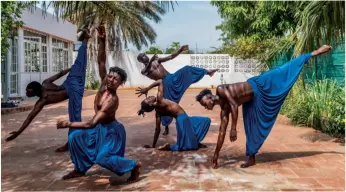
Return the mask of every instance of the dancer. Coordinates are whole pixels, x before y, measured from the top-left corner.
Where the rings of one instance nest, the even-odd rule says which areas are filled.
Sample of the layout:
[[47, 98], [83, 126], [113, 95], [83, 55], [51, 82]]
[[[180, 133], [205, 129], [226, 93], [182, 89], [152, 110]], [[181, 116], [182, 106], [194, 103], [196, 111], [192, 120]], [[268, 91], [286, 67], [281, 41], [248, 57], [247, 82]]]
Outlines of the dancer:
[[75, 169], [63, 177], [64, 180], [76, 177], [84, 176], [88, 169], [94, 164], [98, 164], [115, 173], [118, 175], [122, 175], [127, 172], [131, 171], [131, 175], [127, 182], [135, 182], [139, 178], [141, 163], [124, 158], [126, 142], [126, 134], [124, 126], [116, 120], [115, 115], [119, 105], [119, 99], [116, 92], [119, 86], [125, 83], [127, 78], [126, 72], [122, 69], [118, 67], [110, 67], [108, 75], [106, 72], [105, 60], [106, 61], [104, 28], [100, 27], [101, 34], [99, 34], [100, 40], [98, 56], [99, 73], [102, 81], [102, 84], [95, 98], [94, 106], [96, 113], [94, 117], [88, 122], [78, 122], [58, 121], [57, 126], [59, 128], [66, 128], [68, 127], [75, 130], [68, 136], [71, 159], [75, 166]]
[[176, 119], [177, 139], [177, 143], [173, 145], [167, 143], [157, 149], [162, 150], [181, 151], [192, 150], [196, 150], [199, 148], [205, 148], [206, 146], [201, 143], [208, 131], [210, 126], [211, 120], [207, 117], [189, 117], [180, 105], [163, 97], [164, 88], [162, 80], [157, 80], [153, 87], [158, 86], [158, 90], [157, 97], [151, 95], [141, 102], [141, 108], [138, 112], [138, 115], [143, 115], [144, 117], [144, 112], [150, 112], [156, 109], [156, 126], [154, 138], [152, 146], [146, 145], [143, 147], [150, 148], [155, 148], [158, 137], [160, 133], [160, 116], [163, 115], [173, 117]]
[[212, 159], [212, 167], [216, 169], [219, 152], [223, 144], [229, 119], [230, 112], [232, 116], [232, 121], [230, 133], [230, 138], [231, 142], [235, 141], [237, 137], [236, 127], [238, 115], [238, 107], [243, 104], [243, 115], [246, 138], [246, 156], [248, 156], [248, 161], [240, 166], [245, 168], [256, 164], [255, 156], [269, 134], [274, 124], [283, 103], [290, 90], [296, 81], [305, 63], [313, 56], [317, 56], [325, 53], [331, 50], [331, 46], [324, 45], [317, 50], [311, 53], [302, 55], [282, 65], [275, 69], [266, 72], [258, 76], [252, 77], [245, 82], [230, 84], [219, 85], [216, 90], [216, 95], [213, 95], [211, 91], [207, 89], [203, 90], [196, 97], [197, 101], [208, 110], [212, 110], [215, 105], [220, 105], [221, 109], [220, 117], [221, 121], [220, 130], [217, 144], [214, 155]]
[[[194, 67], [190, 66], [186, 66], [171, 74], [163, 67], [162, 63], [172, 60], [184, 51], [188, 50], [188, 46], [184, 45], [174, 53], [168, 57], [160, 58], [156, 55], [155, 55], [149, 60], [148, 56], [144, 53], [142, 53], [137, 56], [137, 60], [145, 65], [144, 69], [141, 72], [142, 74], [155, 81], [162, 79], [164, 86], [164, 98], [172, 101], [176, 103], [179, 103], [183, 95], [189, 86], [197, 82], [202, 79], [207, 73], [211, 78], [218, 69], [214, 69], [208, 70], [201, 68]], [[168, 116], [162, 116], [161, 119], [162, 125], [166, 127], [163, 135], [166, 135], [170, 132], [168, 127], [171, 122], [173, 118]], [[142, 94], [147, 95], [148, 90], [152, 89], [152, 84], [150, 87], [146, 88], [140, 90]]]
[[[87, 61], [87, 43], [90, 36], [88, 29], [80, 29], [78, 35], [78, 40], [83, 42], [78, 51], [78, 55], [73, 66], [69, 69], [64, 70], [57, 74], [43, 81], [41, 86], [39, 82], [34, 81], [28, 84], [26, 88], [26, 95], [29, 97], [34, 97], [36, 96], [40, 98], [36, 103], [33, 110], [30, 113], [18, 131], [11, 132], [9, 137], [5, 141], [10, 141], [14, 139], [20, 135], [28, 126], [31, 122], [42, 109], [45, 105], [53, 104], [69, 99], [68, 108], [69, 117], [71, 122], [77, 122], [81, 121], [82, 100], [84, 93], [85, 78]], [[67, 74], [68, 72], [69, 74], [63, 84], [59, 86], [53, 83], [55, 81], [63, 76]], [[68, 150], [68, 144], [66, 143], [65, 145], [56, 149], [56, 152], [64, 152]]]

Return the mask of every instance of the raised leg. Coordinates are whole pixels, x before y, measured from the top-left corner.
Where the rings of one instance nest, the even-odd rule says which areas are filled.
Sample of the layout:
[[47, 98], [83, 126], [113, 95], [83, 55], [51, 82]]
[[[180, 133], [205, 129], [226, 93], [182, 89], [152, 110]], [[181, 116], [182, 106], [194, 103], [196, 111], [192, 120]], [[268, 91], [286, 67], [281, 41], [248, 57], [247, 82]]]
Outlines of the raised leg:
[[324, 45], [322, 46], [318, 49], [312, 52], [312, 56], [318, 56], [328, 52], [333, 49], [332, 48], [332, 47], [328, 45]]

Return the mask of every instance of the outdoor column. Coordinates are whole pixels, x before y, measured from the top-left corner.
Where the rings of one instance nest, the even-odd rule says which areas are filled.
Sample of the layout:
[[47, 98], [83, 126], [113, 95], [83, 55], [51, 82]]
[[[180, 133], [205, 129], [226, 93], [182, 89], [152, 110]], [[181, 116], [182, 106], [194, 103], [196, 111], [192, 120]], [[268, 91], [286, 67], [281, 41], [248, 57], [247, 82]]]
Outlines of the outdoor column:
[[11, 73], [10, 74], [11, 70], [11, 50], [10, 52], [11, 48], [11, 39], [7, 39], [8, 42], [10, 46], [9, 47], [7, 51], [6, 58], [6, 66], [7, 66], [5, 70], [6, 70], [6, 78], [5, 76], [6, 80], [7, 88], [6, 94], [7, 94], [5, 98], [6, 98], [7, 100], [10, 95], [10, 85], [11, 87], [10, 83]]
[[25, 57], [24, 36], [24, 32], [23, 28], [18, 28], [18, 54], [17, 52], [18, 58], [18, 65], [17, 69], [18, 75], [18, 92], [19, 96], [24, 97], [26, 96], [25, 92], [25, 88], [26, 86], [24, 80], [24, 78], [22, 77], [25, 71]]
[[49, 77], [53, 71], [53, 55], [52, 40], [52, 36], [50, 35], [48, 35], [47, 50], [47, 72], [50, 74]]

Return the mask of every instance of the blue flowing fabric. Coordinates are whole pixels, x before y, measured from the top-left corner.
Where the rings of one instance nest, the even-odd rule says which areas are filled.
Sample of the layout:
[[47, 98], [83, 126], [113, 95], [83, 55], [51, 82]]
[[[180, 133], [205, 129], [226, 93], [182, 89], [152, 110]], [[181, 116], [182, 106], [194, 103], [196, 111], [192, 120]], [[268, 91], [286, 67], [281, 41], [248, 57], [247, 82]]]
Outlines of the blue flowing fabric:
[[[81, 122], [82, 99], [83, 99], [85, 83], [86, 70], [87, 60], [87, 46], [85, 42], [83, 42], [80, 48], [79, 48], [77, 57], [74, 64], [71, 68], [69, 73], [66, 79], [62, 85], [66, 90], [69, 98], [68, 107], [69, 118], [70, 122]], [[71, 130], [76, 130], [74, 129], [70, 129], [69, 132], [70, 134]]]
[[[172, 74], [169, 73], [163, 80], [164, 90], [164, 98], [174, 102], [179, 103], [186, 90], [187, 90], [190, 85], [195, 83], [202, 79], [208, 72], [206, 69], [189, 66], [185, 66], [174, 73]], [[168, 116], [161, 116], [161, 122], [163, 126], [167, 126], [172, 122], [173, 118], [174, 117]]]
[[207, 133], [209, 129], [211, 122], [210, 118], [206, 117], [202, 117], [194, 116], [190, 117], [185, 113], [178, 115], [176, 119], [177, 139], [177, 143], [172, 145], [170, 145], [170, 150], [174, 151], [178, 151], [197, 150], [199, 147], [200, 142], [203, 140]]
[[269, 134], [274, 124], [283, 103], [286, 97], [298, 78], [301, 71], [304, 65], [311, 57], [311, 53], [309, 54], [304, 54], [272, 70], [270, 70], [258, 76], [253, 77], [247, 80], [254, 92], [254, 99], [251, 101], [243, 104], [243, 116], [246, 135], [246, 155], [251, 156], [256, 154]]
[[89, 129], [77, 129], [68, 136], [68, 140], [71, 159], [75, 166], [75, 171], [85, 173], [92, 165], [97, 164], [115, 173], [120, 176], [127, 172], [131, 171], [136, 165], [136, 161], [124, 158], [126, 142], [126, 133], [124, 127], [121, 123], [115, 121], [109, 124], [98, 124], [95, 128]]

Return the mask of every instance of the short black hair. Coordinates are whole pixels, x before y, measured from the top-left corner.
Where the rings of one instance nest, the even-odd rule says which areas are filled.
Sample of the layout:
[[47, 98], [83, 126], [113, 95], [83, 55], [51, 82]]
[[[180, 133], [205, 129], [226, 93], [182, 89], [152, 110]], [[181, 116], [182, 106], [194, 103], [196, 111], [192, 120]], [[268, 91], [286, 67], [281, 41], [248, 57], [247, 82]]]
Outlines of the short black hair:
[[201, 91], [196, 97], [196, 101], [200, 102], [200, 101], [205, 95], [212, 94], [211, 90], [207, 89], [205, 89]]
[[26, 89], [32, 89], [35, 95], [40, 96], [42, 91], [42, 86], [39, 82], [35, 81], [32, 81], [34, 82], [30, 82], [27, 86]]
[[139, 111], [138, 112], [137, 111], [138, 115], [142, 115], [144, 118], [145, 114], [143, 113], [147, 112], [150, 112], [154, 110], [155, 108], [154, 106], [150, 106], [149, 104], [145, 102], [145, 101], [144, 99], [141, 103], [141, 107]]
[[127, 73], [123, 69], [116, 66], [114, 67], [110, 67], [109, 72], [113, 72], [117, 73], [120, 77], [122, 82], [125, 83], [127, 79]]
[[139, 55], [138, 53], [137, 60], [137, 61], [141, 62], [143, 56], [147, 54], [144, 53], [140, 53]]

